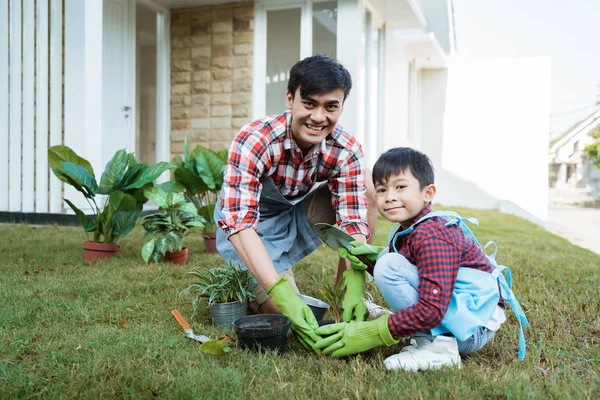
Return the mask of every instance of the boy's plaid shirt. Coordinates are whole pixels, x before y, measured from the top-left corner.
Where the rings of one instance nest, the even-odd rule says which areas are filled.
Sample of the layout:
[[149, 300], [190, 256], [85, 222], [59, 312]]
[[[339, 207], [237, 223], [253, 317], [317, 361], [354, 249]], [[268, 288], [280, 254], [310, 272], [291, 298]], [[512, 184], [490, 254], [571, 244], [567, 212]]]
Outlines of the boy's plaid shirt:
[[227, 166], [225, 170], [223, 189], [224, 196], [221, 201], [224, 218], [218, 221], [219, 227], [226, 232], [227, 236], [248, 228], [257, 229], [260, 215], [258, 205], [262, 188], [262, 181], [271, 178], [278, 189], [290, 202], [295, 203], [294, 199], [305, 194], [318, 182], [327, 181], [332, 197], [332, 204], [336, 213], [338, 225], [350, 234], [362, 234], [369, 237], [364, 176], [364, 158], [361, 145], [338, 124], [319, 146], [313, 146], [304, 158], [301, 150], [293, 139], [290, 125], [292, 118], [290, 110], [280, 115], [267, 117], [251, 122], [243, 127], [230, 146]]
[[[388, 319], [388, 326], [392, 335], [396, 338], [409, 336], [429, 330], [440, 325], [450, 303], [458, 272], [459, 267], [473, 268], [487, 272], [493, 272], [493, 267], [483, 252], [481, 248], [473, 239], [466, 236], [458, 225], [445, 226], [445, 219], [438, 217], [434, 217], [419, 223], [411, 233], [399, 237], [396, 243], [396, 249], [411, 263], [417, 267], [419, 276], [418, 297], [418, 302], [412, 306], [398, 311]], [[428, 206], [413, 219], [404, 225], [408, 227], [433, 210]], [[394, 251], [390, 242], [390, 252]]]

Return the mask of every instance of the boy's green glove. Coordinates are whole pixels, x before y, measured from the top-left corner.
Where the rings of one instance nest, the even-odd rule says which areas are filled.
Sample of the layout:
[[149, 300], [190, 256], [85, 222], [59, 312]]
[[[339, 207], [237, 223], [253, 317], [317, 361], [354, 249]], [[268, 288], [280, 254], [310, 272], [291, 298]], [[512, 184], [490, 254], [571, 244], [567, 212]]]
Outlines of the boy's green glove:
[[295, 332], [298, 337], [300, 342], [308, 349], [313, 349], [318, 355], [321, 351], [313, 345], [322, 338], [314, 332], [319, 326], [312, 311], [304, 301], [298, 296], [290, 282], [286, 278], [281, 278], [268, 288], [267, 292], [272, 299], [283, 314], [290, 318], [290, 327]]
[[362, 256], [366, 258], [373, 263], [375, 263], [378, 256], [386, 247], [378, 246], [373, 246], [357, 241], [353, 241], [349, 244], [354, 247], [350, 251], [343, 248], [339, 248], [339, 253], [341, 258], [346, 258], [350, 260], [352, 269], [361, 270], [366, 270], [367, 266], [363, 262], [359, 260], [356, 256]]
[[383, 315], [377, 319], [370, 321], [341, 323], [337, 324], [323, 326], [317, 329], [316, 333], [326, 337], [315, 344], [315, 348], [322, 349], [323, 354], [330, 354], [334, 357], [342, 357], [363, 352], [375, 347], [383, 345], [389, 346], [398, 343], [398, 340], [394, 339], [391, 334], [388, 327], [388, 315]]
[[363, 299], [364, 291], [364, 272], [350, 268], [343, 273], [342, 281], [346, 289], [344, 297], [342, 301], [343, 313], [342, 317], [344, 322], [357, 321], [364, 321], [369, 314], [368, 310]]

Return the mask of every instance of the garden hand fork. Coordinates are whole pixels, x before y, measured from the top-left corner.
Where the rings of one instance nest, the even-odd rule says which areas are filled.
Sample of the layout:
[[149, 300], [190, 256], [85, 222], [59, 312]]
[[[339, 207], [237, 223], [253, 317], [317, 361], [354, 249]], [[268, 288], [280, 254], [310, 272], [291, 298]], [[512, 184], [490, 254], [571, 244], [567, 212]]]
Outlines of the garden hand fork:
[[193, 340], [203, 343], [207, 342], [211, 339], [204, 335], [196, 335], [188, 323], [181, 314], [178, 310], [175, 309], [170, 312], [174, 318], [179, 324], [183, 329], [185, 333], [185, 336]]

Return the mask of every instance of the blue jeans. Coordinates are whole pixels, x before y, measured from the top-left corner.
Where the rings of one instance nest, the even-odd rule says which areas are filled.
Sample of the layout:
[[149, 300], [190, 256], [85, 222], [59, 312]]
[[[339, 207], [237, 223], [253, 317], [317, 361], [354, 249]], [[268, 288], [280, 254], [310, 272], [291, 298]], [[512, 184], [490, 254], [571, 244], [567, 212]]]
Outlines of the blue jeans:
[[[374, 279], [376, 284], [382, 295], [394, 312], [412, 306], [418, 302], [418, 293], [419, 277], [417, 267], [409, 262], [405, 257], [397, 253], [389, 253], [384, 250], [377, 260], [374, 272]], [[479, 350], [490, 340], [494, 337], [495, 332], [481, 326], [476, 333], [465, 341], [458, 341], [458, 350], [461, 355], [467, 355]], [[418, 336], [431, 336], [430, 332], [429, 331], [418, 334]]]

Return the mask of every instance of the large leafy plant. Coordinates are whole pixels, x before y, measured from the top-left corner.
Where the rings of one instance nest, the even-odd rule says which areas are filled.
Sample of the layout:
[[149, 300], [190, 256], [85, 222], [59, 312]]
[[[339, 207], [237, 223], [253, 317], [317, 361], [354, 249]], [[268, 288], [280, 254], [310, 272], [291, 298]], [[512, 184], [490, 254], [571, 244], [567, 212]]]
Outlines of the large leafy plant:
[[216, 152], [201, 145], [196, 146], [190, 153], [188, 138], [186, 138], [184, 144], [184, 159], [178, 156], [173, 158], [172, 163], [176, 168], [174, 173], [175, 181], [185, 187], [185, 195], [198, 209], [201, 216], [205, 218], [206, 221], [205, 232], [215, 232], [217, 227], [213, 216], [216, 202], [223, 183], [223, 179], [225, 167], [227, 160], [227, 149]]
[[216, 303], [224, 303], [236, 301], [243, 302], [245, 299], [253, 297], [253, 293], [250, 288], [253, 278], [249, 271], [245, 269], [239, 268], [232, 263], [230, 263], [224, 266], [206, 269], [194, 269], [188, 273], [195, 277], [196, 281], [185, 289], [182, 293], [195, 295], [192, 303], [195, 309], [200, 298], [208, 298], [208, 305], [210, 306]]
[[[137, 163], [133, 153], [128, 153], [123, 149], [117, 151], [113, 157], [106, 165], [105, 170], [97, 183], [92, 166], [87, 160], [79, 156], [67, 146], [57, 145], [48, 148], [48, 156], [50, 165], [53, 172], [58, 179], [72, 186], [84, 196], [94, 214], [93, 218], [87, 215], [66, 198], [65, 201], [75, 213], [89, 240], [89, 233], [94, 233], [91, 241], [102, 243], [115, 243], [117, 239], [124, 237], [134, 228], [137, 219], [147, 199], [144, 195], [144, 190], [152, 186], [154, 181], [165, 171], [173, 167], [169, 162], [161, 162], [151, 167], [144, 163]], [[101, 199], [101, 195], [107, 196]]]
[[142, 225], [146, 231], [144, 238], [149, 240], [143, 246], [141, 251], [142, 257], [147, 264], [151, 258], [157, 263], [168, 252], [180, 251], [183, 247], [183, 239], [194, 227], [204, 227], [204, 218], [198, 215], [195, 205], [186, 199], [184, 195], [177, 192], [178, 187], [169, 182], [169, 186], [163, 185], [151, 187], [144, 190], [144, 195], [160, 208], [156, 213], [146, 216], [142, 220]]

